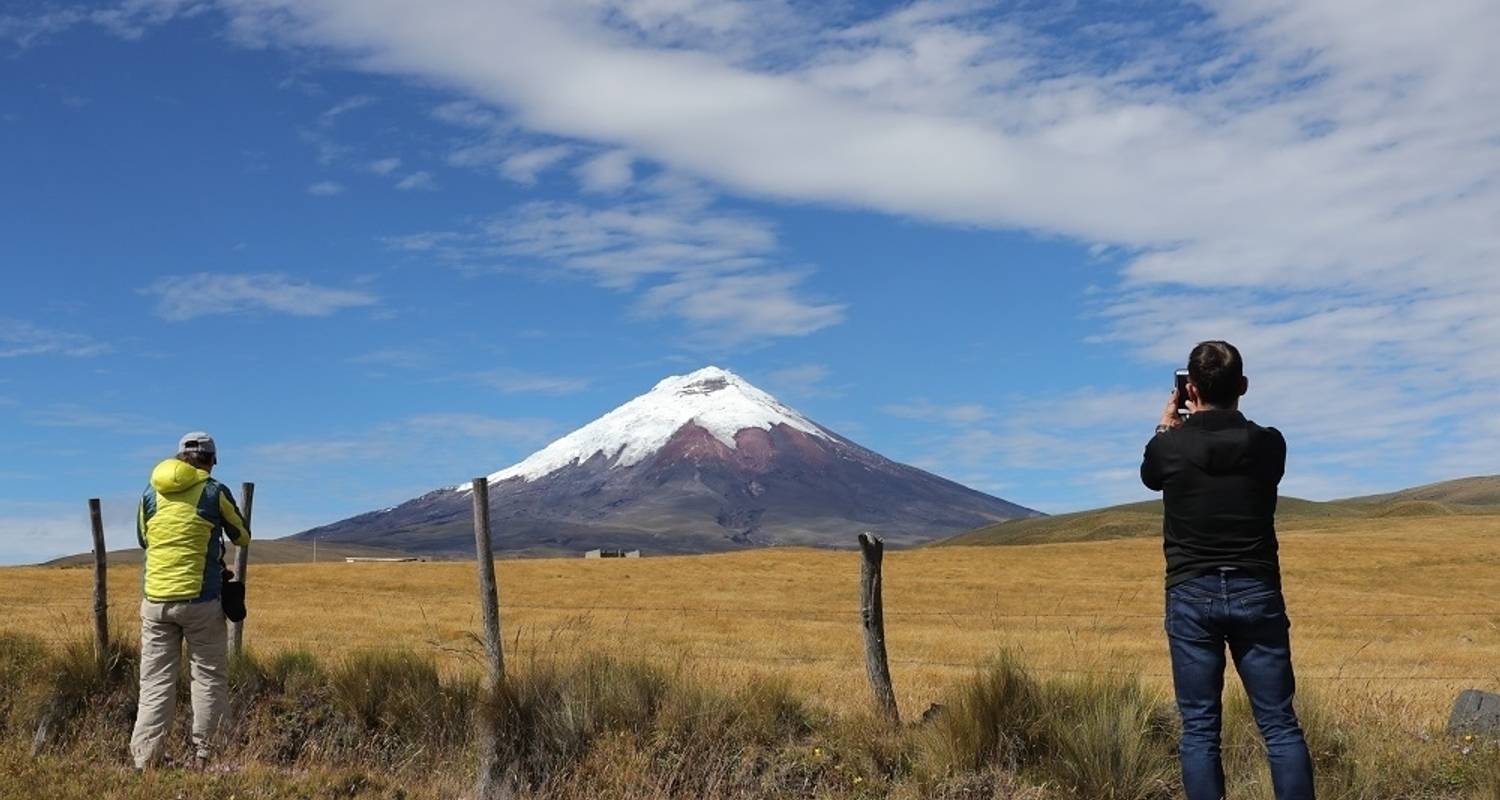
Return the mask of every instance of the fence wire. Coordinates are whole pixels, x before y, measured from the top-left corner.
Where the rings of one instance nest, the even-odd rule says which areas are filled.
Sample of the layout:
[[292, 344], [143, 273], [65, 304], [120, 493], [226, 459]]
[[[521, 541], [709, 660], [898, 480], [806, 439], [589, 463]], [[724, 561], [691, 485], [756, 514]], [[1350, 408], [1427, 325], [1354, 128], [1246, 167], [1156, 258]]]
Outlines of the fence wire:
[[[821, 622], [859, 625], [861, 615], [858, 609], [820, 609], [742, 606], [636, 605], [613, 603], [551, 604], [502, 602], [502, 613], [522, 611], [553, 612], [577, 615], [594, 613], [730, 617]], [[591, 654], [673, 661], [701, 661], [795, 665], [861, 665], [861, 655], [777, 654], [749, 651], [726, 653], [665, 652], [651, 649], [606, 651], [595, 647], [572, 648], [538, 647], [521, 640], [508, 642], [519, 657]], [[986, 620], [1080, 620], [1099, 625], [1116, 621], [1162, 621], [1161, 613], [1078, 611], [1029, 611], [959, 609], [951, 610], [885, 610], [887, 620], [981, 619]], [[1374, 611], [1291, 614], [1294, 620], [1301, 623], [1355, 619], [1494, 619], [1489, 626], [1500, 630], [1500, 610], [1465, 611]], [[388, 647], [399, 643], [391, 637], [337, 634], [335, 644], [315, 635], [297, 637], [256, 635], [253, 615], [247, 626], [246, 638], [251, 647], [264, 643], [291, 649], [333, 645], [348, 649]], [[1299, 680], [1342, 682], [1500, 682], [1500, 673], [1486, 675], [1422, 674], [1361, 674], [1340, 672], [1331, 674], [1298, 673]], [[1041, 674], [1132, 677], [1168, 679], [1171, 673], [1099, 668], [1028, 666], [1026, 670]], [[472, 635], [445, 638], [428, 637], [406, 642], [451, 655], [476, 655], [483, 649]], [[973, 670], [983, 667], [984, 659], [960, 660], [890, 658], [892, 667]], [[93, 614], [92, 603], [22, 603], [26, 612], [52, 612], [64, 617], [77, 615], [81, 628]], [[334, 590], [332, 594], [375, 600], [410, 599], [402, 592]], [[84, 640], [55, 631], [35, 637], [54, 647], [66, 647]], [[136, 608], [136, 601], [110, 604], [117, 612]]]

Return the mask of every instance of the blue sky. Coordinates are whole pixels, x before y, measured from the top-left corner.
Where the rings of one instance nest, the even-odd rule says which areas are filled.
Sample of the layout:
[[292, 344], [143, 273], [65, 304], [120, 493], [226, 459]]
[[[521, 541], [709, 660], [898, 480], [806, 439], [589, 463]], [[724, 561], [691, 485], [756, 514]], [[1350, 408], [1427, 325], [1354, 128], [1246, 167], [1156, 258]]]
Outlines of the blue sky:
[[1500, 318], [1500, 92], [1485, 54], [1500, 25], [1492, 3], [1213, 2], [1146, 6], [964, 3], [808, 4], [738, 0], [596, 0], [490, 3], [461, 0], [130, 0], [98, 4], [26, 3], [0, 13], [0, 564], [25, 562], [87, 549], [85, 498], [104, 497], [112, 542], [127, 543], [134, 498], [150, 467], [187, 429], [209, 429], [222, 443], [221, 479], [258, 482], [257, 532], [278, 537], [501, 468], [671, 375], [712, 363], [732, 368], [825, 425], [887, 455], [1052, 513], [1143, 498], [1134, 469], [1174, 369], [1197, 339], [1227, 337], [1244, 349], [1253, 386], [1244, 409], [1292, 441], [1285, 492], [1324, 499], [1497, 470]]

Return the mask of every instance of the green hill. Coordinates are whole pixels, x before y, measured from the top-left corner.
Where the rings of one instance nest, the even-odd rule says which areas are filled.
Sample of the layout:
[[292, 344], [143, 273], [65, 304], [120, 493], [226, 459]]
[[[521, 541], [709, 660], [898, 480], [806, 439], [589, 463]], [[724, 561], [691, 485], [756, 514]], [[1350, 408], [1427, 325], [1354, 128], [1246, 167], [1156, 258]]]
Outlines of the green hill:
[[1343, 502], [1366, 504], [1385, 504], [1405, 502], [1433, 502], [1450, 505], [1465, 506], [1500, 506], [1500, 475], [1469, 477], [1430, 484], [1385, 494], [1354, 498]]
[[[1500, 514], [1500, 476], [1466, 478], [1427, 485], [1385, 494], [1323, 502], [1284, 496], [1278, 502], [1278, 524], [1282, 527], [1311, 528], [1324, 521], [1405, 517], [1435, 517], [1458, 514]], [[1090, 541], [1160, 535], [1162, 526], [1162, 505], [1159, 499], [1086, 511], [997, 523], [935, 542], [933, 546], [1002, 545]]]

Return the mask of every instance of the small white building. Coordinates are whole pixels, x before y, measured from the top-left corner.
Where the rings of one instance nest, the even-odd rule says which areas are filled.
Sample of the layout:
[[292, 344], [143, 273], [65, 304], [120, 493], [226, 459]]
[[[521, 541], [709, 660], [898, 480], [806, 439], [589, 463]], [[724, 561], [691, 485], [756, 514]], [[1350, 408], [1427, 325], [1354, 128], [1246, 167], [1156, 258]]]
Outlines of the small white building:
[[614, 549], [595, 549], [586, 552], [583, 558], [590, 559], [623, 558], [641, 558], [641, 553], [639, 549], [627, 551]]

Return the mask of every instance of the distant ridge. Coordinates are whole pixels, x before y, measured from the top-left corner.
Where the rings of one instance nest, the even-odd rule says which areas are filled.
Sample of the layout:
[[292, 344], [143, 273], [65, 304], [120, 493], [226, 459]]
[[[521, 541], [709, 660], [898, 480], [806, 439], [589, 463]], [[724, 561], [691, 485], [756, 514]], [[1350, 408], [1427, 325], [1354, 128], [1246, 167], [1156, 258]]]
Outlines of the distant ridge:
[[[282, 539], [255, 539], [252, 544], [252, 564], [285, 563], [309, 563], [313, 561], [314, 549], [310, 542]], [[341, 561], [347, 557], [402, 557], [410, 554], [381, 548], [335, 543], [319, 543], [316, 549], [317, 561]], [[141, 563], [142, 551], [138, 548], [131, 548], [107, 552], [107, 563], [114, 565], [137, 565]], [[69, 567], [89, 566], [93, 564], [92, 552], [66, 556], [45, 562], [40, 566]]]
[[[1433, 517], [1460, 514], [1500, 514], [1500, 476], [1479, 476], [1440, 482], [1384, 494], [1322, 502], [1284, 496], [1278, 501], [1278, 523], [1283, 527], [1324, 520], [1394, 517]], [[1023, 519], [988, 525], [935, 542], [932, 546], [1005, 545], [1091, 541], [1125, 538], [1160, 536], [1162, 526], [1162, 505], [1159, 499], [1052, 516]]]

